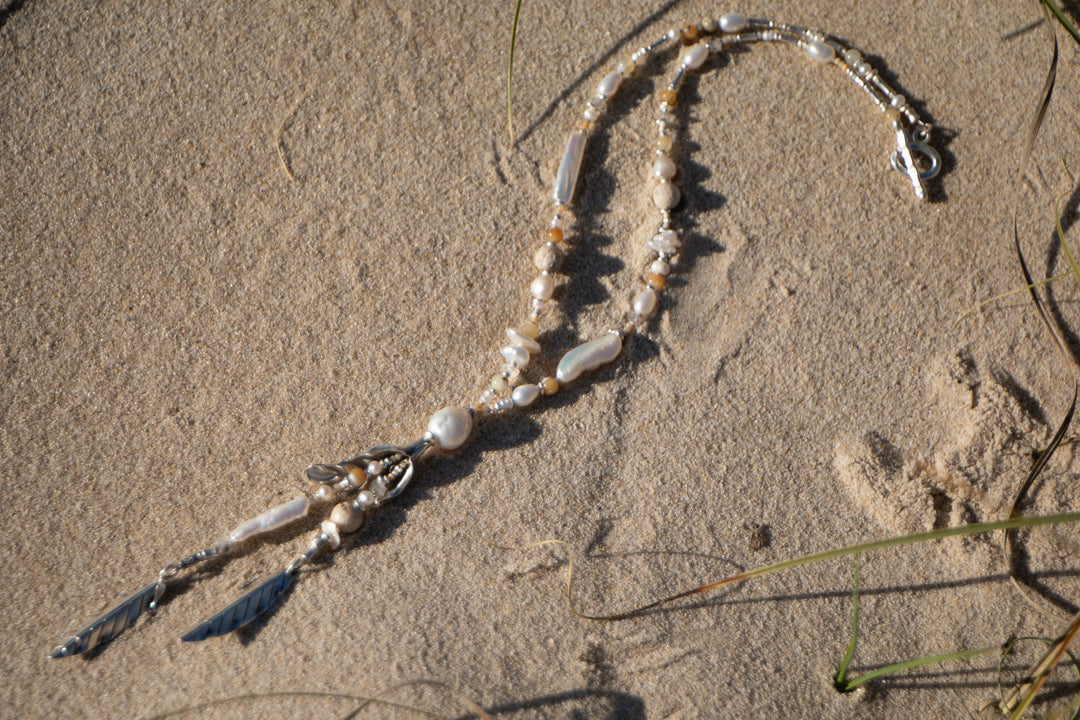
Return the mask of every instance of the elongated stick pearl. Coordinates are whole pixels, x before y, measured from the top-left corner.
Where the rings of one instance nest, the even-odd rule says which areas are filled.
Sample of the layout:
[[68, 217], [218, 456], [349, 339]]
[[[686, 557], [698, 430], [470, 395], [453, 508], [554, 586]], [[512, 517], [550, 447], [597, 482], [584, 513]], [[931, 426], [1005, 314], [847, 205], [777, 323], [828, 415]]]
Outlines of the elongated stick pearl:
[[580, 131], [576, 131], [569, 134], [566, 150], [557, 172], [553, 194], [553, 198], [556, 202], [564, 205], [569, 204], [575, 188], [585, 148], [586, 135]]
[[448, 407], [440, 410], [433, 415], [428, 424], [427, 431], [432, 437], [437, 447], [444, 451], [452, 451], [462, 446], [466, 441], [471, 433], [473, 425], [472, 415], [464, 408], [458, 407]]
[[307, 515], [310, 503], [308, 499], [302, 497], [274, 507], [255, 517], [240, 524], [229, 535], [229, 542], [237, 544], [257, 535], [269, 532]]
[[617, 333], [608, 333], [601, 337], [582, 344], [566, 353], [557, 367], [556, 376], [559, 383], [563, 384], [571, 382], [579, 377], [583, 371], [592, 370], [611, 362], [618, 356], [622, 348], [622, 339]]

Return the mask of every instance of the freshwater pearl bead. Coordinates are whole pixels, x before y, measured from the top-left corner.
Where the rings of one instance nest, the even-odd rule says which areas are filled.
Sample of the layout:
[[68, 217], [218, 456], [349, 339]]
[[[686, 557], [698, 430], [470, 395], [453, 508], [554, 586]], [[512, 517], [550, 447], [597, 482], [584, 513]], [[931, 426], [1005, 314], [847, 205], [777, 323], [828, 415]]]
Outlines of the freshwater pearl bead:
[[605, 99], [610, 98], [617, 90], [622, 80], [623, 76], [621, 72], [617, 70], [610, 73], [602, 79], [597, 88], [596, 95]]
[[331, 512], [330, 519], [342, 532], [347, 533], [355, 532], [363, 524], [364, 516], [363, 512], [356, 509], [351, 502], [343, 502], [336, 505]]
[[558, 261], [558, 252], [555, 244], [546, 243], [536, 250], [533, 260], [534, 266], [541, 271], [549, 271], [555, 268]]
[[272, 531], [306, 515], [310, 506], [308, 498], [302, 497], [274, 507], [251, 519], [242, 523], [231, 532], [228, 537], [229, 542], [235, 544], [240, 543], [252, 537]]
[[835, 49], [825, 41], [815, 40], [808, 43], [806, 47], [806, 51], [813, 60], [822, 63], [830, 62], [835, 56]]
[[682, 66], [687, 69], [692, 70], [698, 69], [703, 65], [709, 54], [709, 49], [707, 45], [703, 44], [697, 44], [687, 50], [682, 59]]
[[654, 205], [659, 209], [666, 210], [674, 208], [679, 202], [681, 195], [679, 188], [671, 182], [661, 182], [654, 188], [652, 197]]
[[653, 178], [664, 179], [672, 179], [678, 170], [675, 164], [666, 154], [658, 154], [653, 164], [651, 173]]
[[649, 248], [659, 253], [663, 253], [667, 255], [672, 255], [678, 252], [681, 247], [681, 242], [676, 232], [672, 230], [663, 230], [655, 235], [648, 243]]
[[365, 490], [358, 494], [354, 503], [358, 508], [363, 509], [373, 507], [376, 503], [376, 498], [372, 492]]
[[595, 108], [591, 107], [587, 107], [583, 112], [583, 116], [584, 120], [591, 123], [596, 121], [599, 117], [599, 111]]
[[473, 421], [471, 414], [463, 407], [448, 407], [440, 410], [431, 417], [426, 430], [432, 437], [438, 449], [445, 451], [451, 451], [460, 447], [465, 443], [472, 431]]
[[514, 404], [519, 407], [526, 407], [530, 405], [539, 397], [540, 391], [539, 385], [522, 385], [515, 388], [512, 394], [512, 399]]
[[523, 369], [527, 367], [529, 360], [529, 353], [523, 347], [516, 345], [510, 345], [502, 348], [501, 353], [506, 362], [514, 368]]
[[609, 333], [600, 337], [582, 344], [565, 354], [557, 367], [556, 378], [560, 384], [571, 382], [579, 377], [583, 372], [595, 369], [614, 360], [622, 350], [622, 339], [617, 333]]
[[558, 203], [564, 205], [570, 203], [576, 184], [585, 148], [586, 135], [581, 130], [569, 134], [565, 152], [558, 169], [552, 198]]
[[506, 333], [507, 337], [512, 344], [517, 345], [523, 348], [529, 353], [534, 355], [540, 352], [541, 348], [538, 342], [531, 337], [516, 329], [512, 328], [507, 328]]
[[658, 302], [658, 296], [655, 290], [648, 288], [637, 295], [633, 302], [633, 312], [643, 317], [649, 317], [655, 312]]
[[540, 274], [532, 283], [530, 287], [531, 293], [535, 299], [543, 301], [551, 298], [554, 290], [554, 282], [552, 276], [545, 274]]
[[719, 23], [720, 27], [723, 32], [730, 33], [740, 32], [747, 27], [747, 22], [746, 17], [738, 13], [728, 13], [721, 16]]
[[658, 259], [651, 264], [649, 268], [650, 273], [667, 276], [670, 272], [670, 264], [662, 259]]

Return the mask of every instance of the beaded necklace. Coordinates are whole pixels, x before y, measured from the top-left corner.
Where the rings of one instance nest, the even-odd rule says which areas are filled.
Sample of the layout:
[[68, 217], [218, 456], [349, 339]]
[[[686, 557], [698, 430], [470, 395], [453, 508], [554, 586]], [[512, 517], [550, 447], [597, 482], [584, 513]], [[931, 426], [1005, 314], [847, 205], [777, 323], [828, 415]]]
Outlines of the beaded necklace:
[[[305, 473], [319, 487], [315, 492], [275, 507], [239, 525], [215, 544], [161, 569], [156, 579], [128, 596], [54, 650], [50, 659], [83, 653], [115, 638], [147, 611], [155, 611], [169, 584], [183, 571], [207, 559], [220, 556], [253, 539], [331, 507], [307, 549], [281, 571], [266, 578], [234, 602], [181, 637], [186, 642], [227, 634], [251, 622], [275, 605], [293, 583], [300, 568], [323, 550], [337, 550], [344, 536], [360, 529], [370, 512], [401, 494], [411, 481], [417, 461], [434, 452], [453, 452], [467, 443], [478, 421], [514, 410], [524, 410], [587, 372], [613, 362], [621, 353], [625, 340], [658, 311], [662, 291], [683, 243], [670, 215], [681, 200], [677, 167], [671, 155], [679, 89], [687, 73], [700, 69], [711, 54], [761, 42], [793, 45], [817, 63], [837, 66], [860, 87], [883, 113], [897, 142], [890, 161], [895, 169], [908, 177], [917, 199], [926, 200], [925, 182], [939, 173], [940, 155], [928, 145], [932, 129], [856, 50], [827, 35], [800, 27], [728, 13], [717, 19], [673, 29], [654, 42], [640, 48], [600, 81], [593, 96], [586, 104], [579, 126], [569, 134], [552, 191], [552, 217], [532, 260], [539, 273], [531, 283], [529, 311], [524, 321], [506, 330], [508, 344], [500, 350], [502, 365], [473, 405], [445, 407], [432, 415], [423, 436], [408, 446], [379, 446], [341, 463], [312, 465]], [[684, 49], [675, 72], [666, 88], [657, 94], [656, 141], [650, 172], [651, 198], [658, 215], [656, 230], [647, 242], [650, 255], [643, 285], [617, 327], [564, 353], [554, 374], [529, 382], [524, 377], [531, 358], [541, 353], [539, 322], [555, 291], [555, 274], [568, 226], [568, 210], [577, 184], [589, 132], [623, 82], [660, 49], [681, 44]]]

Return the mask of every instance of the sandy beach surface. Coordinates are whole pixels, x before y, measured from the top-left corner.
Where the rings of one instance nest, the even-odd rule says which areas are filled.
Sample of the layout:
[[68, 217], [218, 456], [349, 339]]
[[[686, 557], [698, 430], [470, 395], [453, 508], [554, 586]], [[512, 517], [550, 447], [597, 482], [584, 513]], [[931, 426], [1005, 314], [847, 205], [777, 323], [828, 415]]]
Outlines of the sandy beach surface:
[[[347, 717], [362, 697], [393, 689], [383, 699], [456, 718], [469, 714], [466, 697], [496, 718], [970, 718], [997, 695], [997, 654], [904, 672], [844, 696], [831, 683], [850, 636], [851, 557], [776, 574], [614, 624], [576, 618], [564, 598], [568, 551], [557, 546], [501, 550], [557, 538], [575, 557], [574, 603], [585, 613], [621, 612], [686, 587], [803, 554], [930, 528], [1002, 518], [1028, 467], [1069, 409], [1071, 377], [1023, 293], [983, 307], [978, 302], [1022, 286], [1010, 231], [1018, 159], [1053, 50], [1037, 3], [771, 2], [721, 7], [699, 2], [524, 2], [514, 78], [515, 144], [506, 131], [505, 74], [513, 4], [454, 0], [329, 3], [83, 3], [19, 0], [0, 12], [0, 519], [4, 564], [0, 576], [0, 717], [143, 718], [232, 698], [183, 718]], [[160, 610], [90, 657], [46, 659], [84, 621], [245, 519], [312, 489], [302, 469], [418, 438], [436, 409], [475, 401], [500, 367], [505, 328], [523, 322], [558, 158], [598, 80], [635, 49], [674, 27], [729, 11], [819, 28], [859, 48], [932, 124], [945, 169], [922, 204], [888, 161], [896, 140], [880, 111], [836, 68], [819, 66], [791, 47], [759, 45], [707, 63], [682, 91], [678, 222], [686, 243], [655, 320], [629, 340], [621, 358], [523, 412], [485, 419], [460, 453], [421, 460], [409, 489], [334, 553], [308, 566], [276, 612], [225, 638], [183, 644], [184, 632], [303, 551], [318, 522], [304, 522], [176, 587]], [[861, 559], [862, 617], [854, 674], [906, 659], [1059, 634], [1079, 595], [1076, 526], [1063, 525], [1024, 534], [1025, 567], [1042, 588], [1035, 608], [1009, 582], [998, 536], [978, 536], [872, 553]], [[562, 353], [618, 324], [638, 288], [654, 218], [647, 181], [656, 97], [676, 63], [666, 55], [626, 83], [591, 137], [553, 305], [540, 321], [543, 350], [527, 371], [534, 380], [551, 373]], [[1055, 198], [1065, 192], [1065, 225], [1075, 222], [1079, 103], [1077, 49], [1063, 34], [1057, 91], [1019, 195], [1020, 236], [1037, 277], [1066, 268], [1053, 236]], [[1024, 512], [1075, 511], [1077, 466], [1070, 446], [1055, 458]], [[1075, 287], [1065, 280], [1050, 288], [1061, 323], [1076, 329]], [[1059, 704], [1077, 690], [1064, 669], [1052, 677]], [[420, 717], [380, 704], [358, 717]]]

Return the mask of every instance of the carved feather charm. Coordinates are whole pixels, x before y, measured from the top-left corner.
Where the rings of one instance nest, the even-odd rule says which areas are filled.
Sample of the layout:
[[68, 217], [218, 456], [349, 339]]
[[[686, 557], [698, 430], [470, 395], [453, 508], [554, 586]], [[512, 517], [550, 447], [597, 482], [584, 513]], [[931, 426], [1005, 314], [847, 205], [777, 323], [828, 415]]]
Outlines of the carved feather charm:
[[289, 570], [285, 570], [262, 581], [253, 589], [221, 611], [184, 634], [181, 639], [186, 642], [200, 641], [212, 637], [222, 636], [249, 623], [275, 605], [283, 594], [293, 583], [293, 575]]
[[59, 646], [48, 656], [51, 660], [82, 653], [108, 642], [135, 623], [139, 616], [147, 610], [160, 596], [164, 589], [164, 583], [155, 581], [121, 600], [113, 607], [92, 622], [84, 629]]

